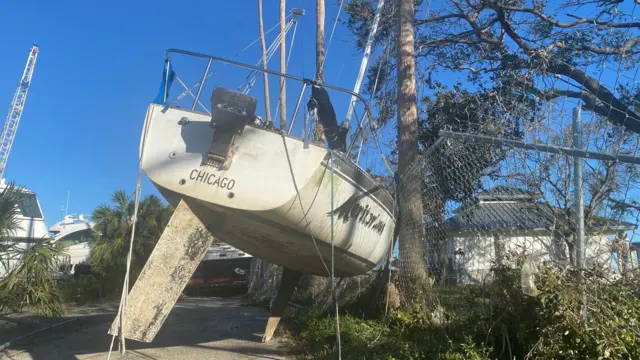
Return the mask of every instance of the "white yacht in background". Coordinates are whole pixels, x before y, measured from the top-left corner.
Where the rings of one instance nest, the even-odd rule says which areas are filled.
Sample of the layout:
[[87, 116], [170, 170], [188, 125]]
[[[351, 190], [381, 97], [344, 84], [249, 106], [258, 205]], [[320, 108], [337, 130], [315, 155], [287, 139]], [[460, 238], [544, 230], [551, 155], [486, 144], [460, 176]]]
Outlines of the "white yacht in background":
[[87, 274], [89, 270], [90, 248], [89, 240], [91, 239], [94, 222], [85, 219], [84, 215], [80, 214], [76, 217], [69, 215], [65, 215], [61, 221], [49, 227], [49, 233], [55, 243], [59, 244], [65, 248], [62, 260], [61, 271], [64, 274], [74, 274], [81, 266]]
[[[0, 278], [4, 277], [19, 262], [19, 251], [27, 249], [35, 243], [49, 237], [43, 214], [35, 193], [25, 188], [20, 189], [25, 195], [21, 202], [18, 204], [19, 214], [17, 218], [20, 227], [15, 231], [13, 235], [15, 243], [15, 251], [12, 251], [0, 253]], [[5, 179], [0, 179], [0, 192], [6, 191], [8, 186]]]

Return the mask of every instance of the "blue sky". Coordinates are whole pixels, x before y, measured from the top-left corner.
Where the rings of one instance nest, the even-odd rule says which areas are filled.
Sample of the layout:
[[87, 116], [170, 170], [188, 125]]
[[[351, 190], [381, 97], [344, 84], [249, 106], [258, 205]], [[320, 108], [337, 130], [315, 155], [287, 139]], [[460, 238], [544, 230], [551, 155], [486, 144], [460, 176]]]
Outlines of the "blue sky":
[[[58, 221], [69, 190], [71, 190], [69, 212], [89, 214], [98, 204], [108, 202], [113, 191], [120, 188], [133, 191], [136, 179], [139, 137], [147, 105], [156, 95], [161, 79], [165, 49], [179, 48], [227, 57], [231, 57], [258, 36], [257, 1], [156, 1], [149, 3], [116, 0], [107, 2], [77, 1], [22, 1], [3, 2], [0, 18], [0, 112], [3, 122], [32, 44], [38, 44], [40, 52], [25, 108], [8, 163], [6, 177], [37, 192], [48, 225]], [[338, 25], [325, 65], [326, 80], [349, 88], [353, 86], [361, 55], [346, 41], [352, 39], [345, 27]], [[312, 77], [314, 72], [314, 44], [315, 0], [289, 0], [286, 7], [303, 7], [307, 14], [301, 19], [291, 64], [292, 71], [300, 74], [304, 65], [305, 76]], [[265, 29], [278, 23], [278, 1], [264, 0]], [[195, 84], [203, 68], [185, 69], [176, 64], [176, 73], [190, 84]], [[328, 40], [338, 8], [335, 1], [327, 1], [326, 34]], [[255, 46], [237, 59], [253, 63], [259, 59], [260, 46]], [[236, 85], [242, 80], [221, 72], [220, 78]], [[142, 188], [145, 194], [157, 193], [146, 179]], [[278, 93], [274, 77], [271, 92], [273, 97]], [[291, 88], [289, 98], [291, 104], [296, 95]], [[276, 56], [270, 67], [276, 69], [278, 65]], [[207, 101], [211, 93], [203, 93], [203, 99]], [[175, 84], [173, 96], [181, 89]], [[261, 81], [256, 83], [257, 89], [262, 87]], [[259, 90], [254, 96], [262, 96]]]
[[[115, 0], [109, 2], [61, 1], [56, 2], [24, 0], [4, 3], [0, 16], [0, 116], [3, 122], [32, 43], [38, 44], [40, 52], [27, 102], [9, 160], [6, 175], [7, 179], [28, 187], [37, 193], [48, 225], [58, 221], [70, 189], [69, 212], [90, 214], [97, 205], [108, 201], [116, 189], [134, 190], [140, 133], [147, 105], [155, 98], [161, 80], [165, 49], [178, 48], [231, 58], [258, 36], [257, 1], [157, 1], [150, 3]], [[338, 24], [325, 63], [325, 82], [349, 88], [353, 87], [362, 56], [349, 41], [354, 39], [343, 25]], [[313, 77], [315, 69], [315, 0], [287, 0], [287, 8], [298, 7], [306, 10], [306, 15], [300, 19], [289, 70], [292, 74]], [[246, 71], [232, 71], [227, 67], [214, 66], [217, 70], [202, 95], [202, 101], [207, 104], [213, 84], [236, 88], [246, 76]], [[174, 64], [177, 75], [190, 86], [200, 80], [205, 62], [183, 62], [176, 58]], [[264, 0], [265, 30], [278, 23], [278, 0]], [[368, 146], [363, 151], [362, 167], [382, 167], [378, 150]], [[338, 1], [327, 0], [326, 35], [328, 43], [338, 8]], [[260, 59], [260, 46], [256, 44], [236, 59], [253, 64]], [[349, 97], [332, 97], [339, 119], [344, 116]], [[290, 115], [300, 85], [288, 82], [288, 106]], [[278, 90], [277, 78], [270, 77], [270, 89], [273, 108]], [[262, 106], [262, 83], [260, 78], [252, 92]], [[158, 194], [146, 178], [143, 184], [143, 194]], [[293, 134], [301, 135], [302, 121], [299, 117]], [[183, 90], [174, 82], [171, 95], [175, 97]], [[269, 65], [271, 69], [278, 69], [278, 55]], [[267, 35], [268, 43], [274, 39], [275, 31]]]

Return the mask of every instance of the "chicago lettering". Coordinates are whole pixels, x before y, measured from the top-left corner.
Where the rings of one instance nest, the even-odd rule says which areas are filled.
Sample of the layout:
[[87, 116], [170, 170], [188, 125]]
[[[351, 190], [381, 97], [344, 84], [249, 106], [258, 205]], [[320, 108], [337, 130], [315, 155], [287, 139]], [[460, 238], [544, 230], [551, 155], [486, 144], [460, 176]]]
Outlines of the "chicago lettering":
[[373, 230], [380, 235], [382, 234], [386, 225], [380, 218], [380, 215], [376, 215], [371, 212], [369, 205], [363, 206], [358, 203], [359, 197], [355, 196], [348, 200], [342, 205], [335, 209], [335, 214], [339, 220], [341, 220], [345, 223], [352, 219]]
[[217, 177], [215, 174], [195, 169], [191, 171], [189, 178], [193, 180], [213, 186], [215, 186], [229, 190], [232, 190], [235, 185], [235, 180], [224, 177]]

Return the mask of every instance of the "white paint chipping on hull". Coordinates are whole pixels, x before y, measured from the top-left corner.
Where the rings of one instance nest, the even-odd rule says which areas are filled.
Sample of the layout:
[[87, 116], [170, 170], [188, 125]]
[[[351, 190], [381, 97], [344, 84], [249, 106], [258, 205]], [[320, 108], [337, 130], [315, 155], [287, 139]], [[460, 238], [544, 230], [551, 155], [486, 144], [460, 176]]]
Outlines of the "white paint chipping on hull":
[[[197, 214], [203, 221], [214, 217], [222, 219], [218, 226], [210, 228], [211, 233], [222, 241], [257, 257], [305, 273], [324, 276], [329, 276], [318, 254], [318, 250], [329, 267], [331, 256], [330, 240], [331, 178], [326, 149], [312, 145], [304, 150], [302, 141], [289, 137], [284, 138], [291, 161], [290, 168], [281, 134], [247, 125], [242, 135], [235, 137], [235, 151], [229, 169], [224, 171], [202, 164], [211, 144], [213, 131], [209, 124], [209, 116], [181, 109], [169, 108], [162, 112], [164, 106], [151, 104], [147, 113], [147, 134], [142, 165], [146, 174], [164, 196], [175, 205], [181, 199], [199, 204]], [[385, 207], [380, 199], [390, 196], [381, 189], [370, 190], [375, 182], [363, 171], [346, 162], [335, 160], [334, 205], [336, 209], [334, 218], [335, 264], [336, 276], [350, 276], [365, 273], [383, 260], [390, 246], [395, 222], [387, 203]], [[292, 171], [296, 181], [304, 210], [300, 206], [292, 178]]]

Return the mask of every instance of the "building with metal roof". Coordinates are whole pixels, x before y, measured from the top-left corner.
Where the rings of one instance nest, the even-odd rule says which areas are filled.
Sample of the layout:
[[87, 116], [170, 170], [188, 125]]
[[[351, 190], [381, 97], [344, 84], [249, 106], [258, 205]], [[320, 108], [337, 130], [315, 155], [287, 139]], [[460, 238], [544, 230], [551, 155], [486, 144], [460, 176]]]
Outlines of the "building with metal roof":
[[[484, 281], [493, 265], [515, 263], [516, 257], [539, 252], [543, 261], [568, 262], [573, 258], [571, 251], [575, 226], [574, 211], [555, 207], [539, 200], [542, 196], [516, 188], [500, 186], [483, 191], [472, 200], [464, 204], [454, 211], [454, 215], [447, 219], [444, 225], [447, 236], [447, 255], [458, 282], [469, 283]], [[597, 217], [585, 225], [586, 242], [585, 259], [588, 267], [598, 263], [605, 268], [609, 267], [612, 261], [611, 242], [617, 235], [635, 229], [637, 225], [615, 219]]]

